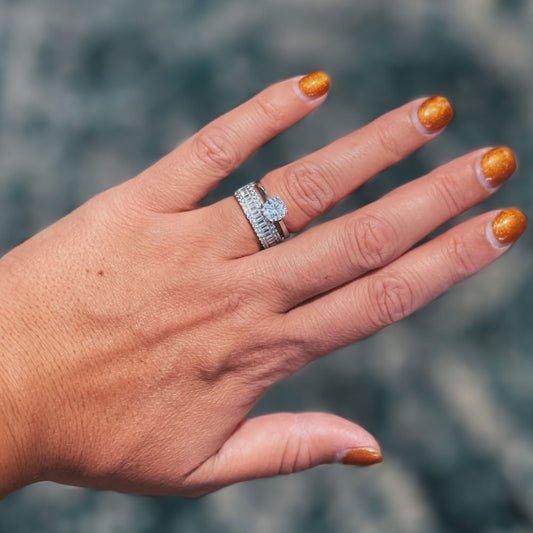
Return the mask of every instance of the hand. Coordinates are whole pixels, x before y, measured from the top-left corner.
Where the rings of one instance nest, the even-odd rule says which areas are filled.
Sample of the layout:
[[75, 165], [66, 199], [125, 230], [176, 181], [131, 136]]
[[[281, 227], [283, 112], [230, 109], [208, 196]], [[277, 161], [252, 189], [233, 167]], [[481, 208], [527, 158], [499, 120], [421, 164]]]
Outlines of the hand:
[[[262, 250], [236, 199], [231, 197], [199, 209], [196, 204], [219, 182], [273, 136], [300, 120], [323, 102], [330, 82], [324, 74], [316, 73], [308, 78], [287, 80], [270, 87], [246, 103], [214, 121], [139, 176], [101, 194], [0, 259], [1, 320], [0, 401], [0, 494], [38, 480], [142, 493], [200, 495], [241, 480], [288, 473], [335, 461], [364, 465], [381, 460], [379, 445], [371, 435], [351, 422], [323, 413], [275, 414], [249, 419], [245, 418], [266, 388], [324, 354], [363, 338], [408, 315], [501, 255], [526, 227], [525, 217], [515, 209], [481, 215], [418, 247], [410, 249], [432, 230], [492, 194], [514, 170], [514, 157], [509, 149], [482, 149], [451, 162], [356, 211], [317, 226], [277, 246]], [[445, 98], [419, 99], [385, 115], [369, 125], [300, 160], [269, 173], [261, 181], [271, 196], [280, 196], [288, 206], [286, 225], [296, 233], [384, 168], [436, 137], [453, 115]]]

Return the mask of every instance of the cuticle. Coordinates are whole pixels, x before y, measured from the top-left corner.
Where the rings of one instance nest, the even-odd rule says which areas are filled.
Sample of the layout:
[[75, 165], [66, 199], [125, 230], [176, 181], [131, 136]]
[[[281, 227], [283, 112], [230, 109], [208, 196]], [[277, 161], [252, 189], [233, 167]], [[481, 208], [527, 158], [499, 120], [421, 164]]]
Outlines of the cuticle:
[[493, 247], [498, 250], [504, 251], [510, 248], [515, 242], [507, 243], [501, 243], [496, 237], [494, 233], [494, 229], [493, 228], [494, 222], [499, 215], [498, 212], [487, 225], [486, 230], [486, 235], [488, 240]]
[[475, 172], [479, 182], [486, 191], [490, 192], [494, 192], [500, 188], [502, 184], [501, 183], [493, 185], [485, 175], [482, 168], [482, 161], [486, 154], [490, 152], [491, 148], [479, 156], [475, 163]]
[[419, 133], [423, 134], [424, 136], [432, 138], [438, 136], [445, 130], [447, 126], [442, 127], [437, 130], [430, 130], [425, 127], [422, 123], [419, 116], [419, 113], [421, 106], [432, 97], [428, 97], [421, 101], [418, 106], [413, 109], [411, 118], [413, 124]]

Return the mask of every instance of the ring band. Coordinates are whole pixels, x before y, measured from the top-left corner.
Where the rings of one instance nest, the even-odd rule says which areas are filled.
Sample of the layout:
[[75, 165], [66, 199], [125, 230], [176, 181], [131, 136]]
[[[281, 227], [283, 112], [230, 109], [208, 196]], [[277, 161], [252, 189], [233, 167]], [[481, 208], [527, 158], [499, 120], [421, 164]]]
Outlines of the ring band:
[[256, 235], [262, 248], [268, 248], [280, 243], [288, 237], [289, 233], [282, 219], [287, 213], [287, 209], [283, 201], [278, 197], [273, 198], [269, 196], [263, 186], [258, 182], [251, 182], [235, 191], [234, 195], [237, 200]]

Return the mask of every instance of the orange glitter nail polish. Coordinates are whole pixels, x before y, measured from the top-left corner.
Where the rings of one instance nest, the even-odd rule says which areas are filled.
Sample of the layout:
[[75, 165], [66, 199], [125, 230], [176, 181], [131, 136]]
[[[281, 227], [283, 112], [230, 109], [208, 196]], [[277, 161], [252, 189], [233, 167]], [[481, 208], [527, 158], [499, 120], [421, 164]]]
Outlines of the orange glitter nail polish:
[[303, 77], [298, 84], [301, 91], [308, 97], [313, 98], [317, 98], [327, 93], [330, 87], [330, 78], [325, 72], [317, 71]]
[[354, 448], [346, 451], [341, 458], [341, 462], [346, 465], [363, 466], [367, 466], [383, 462], [382, 454], [377, 450], [367, 447], [361, 447], [359, 448]]
[[504, 245], [512, 243], [518, 239], [523, 234], [527, 227], [527, 218], [518, 208], [510, 208], [500, 212], [492, 223], [492, 229], [494, 236], [499, 243]]
[[513, 174], [517, 167], [516, 159], [511, 149], [504, 147], [497, 147], [487, 152], [483, 157], [481, 161], [481, 168], [484, 176], [491, 187], [495, 187], [500, 185], [505, 181]]
[[454, 115], [453, 109], [449, 101], [444, 96], [435, 96], [428, 99], [422, 103], [418, 111], [418, 118], [420, 122], [427, 131], [432, 132], [443, 128], [451, 121]]

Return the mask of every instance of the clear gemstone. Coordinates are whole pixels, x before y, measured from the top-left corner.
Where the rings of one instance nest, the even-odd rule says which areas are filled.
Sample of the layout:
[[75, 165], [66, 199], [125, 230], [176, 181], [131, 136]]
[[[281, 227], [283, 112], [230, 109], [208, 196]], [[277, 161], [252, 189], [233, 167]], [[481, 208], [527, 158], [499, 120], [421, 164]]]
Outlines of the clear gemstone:
[[287, 214], [287, 209], [283, 201], [278, 197], [273, 197], [275, 198], [270, 198], [264, 203], [263, 208], [263, 213], [266, 219], [270, 221], [275, 222], [282, 220]]

